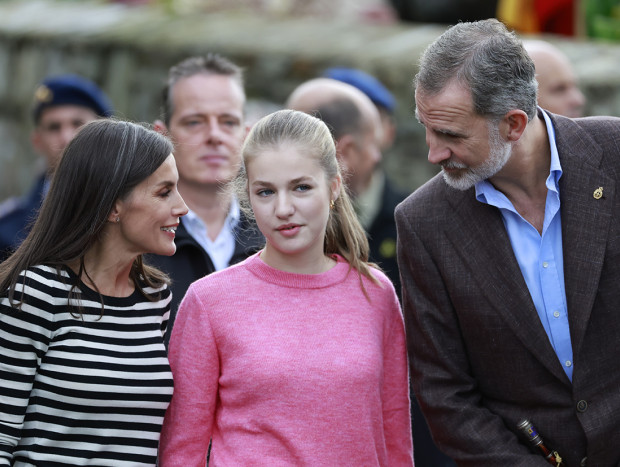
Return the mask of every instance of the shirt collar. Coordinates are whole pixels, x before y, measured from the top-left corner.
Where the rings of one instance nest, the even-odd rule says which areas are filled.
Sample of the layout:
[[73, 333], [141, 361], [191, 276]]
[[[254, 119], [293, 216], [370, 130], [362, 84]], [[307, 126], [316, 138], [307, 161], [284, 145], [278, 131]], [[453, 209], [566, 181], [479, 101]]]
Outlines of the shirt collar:
[[[225, 220], [225, 225], [228, 225], [231, 232], [238, 225], [240, 218], [240, 208], [239, 203], [236, 197], [233, 197], [230, 206], [229, 211]], [[190, 233], [195, 232], [198, 227], [206, 231], [206, 226], [200, 217], [192, 210], [188, 208], [188, 213], [182, 218], [186, 227]]]

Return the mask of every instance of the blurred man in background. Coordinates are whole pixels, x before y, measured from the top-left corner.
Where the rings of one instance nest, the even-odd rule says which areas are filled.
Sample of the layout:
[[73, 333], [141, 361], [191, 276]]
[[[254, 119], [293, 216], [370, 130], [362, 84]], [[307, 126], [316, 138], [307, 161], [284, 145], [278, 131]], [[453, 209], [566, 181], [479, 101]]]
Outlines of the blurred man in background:
[[246, 99], [241, 68], [226, 58], [215, 54], [187, 58], [170, 69], [167, 84], [163, 92], [163, 119], [155, 121], [155, 128], [172, 139], [175, 149], [174, 153], [179, 175], [178, 188], [190, 211], [182, 218], [176, 232], [176, 253], [172, 256], [151, 256], [149, 261], [170, 275], [172, 282], [172, 294], [171, 313], [165, 340], [168, 345], [179, 304], [191, 282], [215, 271], [223, 269], [248, 257], [264, 246], [264, 241], [257, 229], [253, 228], [243, 214], [235, 197], [222, 187], [237, 175], [241, 161], [239, 151], [247, 133], [244, 108]]
[[31, 136], [31, 141], [34, 148], [43, 158], [45, 168], [29, 192], [21, 198], [12, 198], [0, 204], [0, 262], [7, 258], [28, 234], [30, 225], [34, 220], [43, 199], [48, 189], [51, 178], [65, 148], [82, 125], [98, 118], [111, 116], [113, 112], [112, 107], [106, 95], [95, 83], [76, 75], [67, 74], [46, 78], [35, 90], [33, 111], [34, 127]]
[[[361, 91], [374, 106], [379, 116], [379, 125], [369, 111], [362, 112], [366, 104], [357, 96], [353, 95], [354, 102], [357, 102], [361, 115], [366, 115], [365, 125], [350, 127], [360, 134], [373, 133], [378, 140], [378, 149], [373, 153], [376, 157], [368, 157], [371, 163], [353, 168], [359, 178], [367, 180], [365, 186], [353, 189], [355, 207], [361, 223], [368, 235], [371, 261], [378, 263], [394, 283], [396, 290], [400, 295], [400, 281], [396, 259], [396, 228], [394, 218], [394, 209], [408, 194], [397, 189], [387, 176], [381, 165], [383, 155], [393, 144], [396, 134], [394, 111], [396, 107], [395, 99], [385, 86], [374, 77], [359, 69], [347, 68], [330, 68], [324, 73], [325, 77], [348, 84]], [[314, 91], [306, 91], [308, 97], [313, 98]], [[346, 152], [340, 155], [344, 159], [348, 158]], [[318, 84], [316, 90], [327, 86]], [[300, 95], [305, 94], [300, 86]], [[359, 120], [360, 125], [365, 120]]]
[[569, 60], [564, 53], [555, 46], [548, 42], [540, 40], [527, 40], [523, 42], [525, 48], [535, 65], [536, 73], [536, 78], [538, 82], [538, 104], [544, 109], [556, 114], [574, 118], [583, 116], [586, 99], [578, 86], [574, 70]]

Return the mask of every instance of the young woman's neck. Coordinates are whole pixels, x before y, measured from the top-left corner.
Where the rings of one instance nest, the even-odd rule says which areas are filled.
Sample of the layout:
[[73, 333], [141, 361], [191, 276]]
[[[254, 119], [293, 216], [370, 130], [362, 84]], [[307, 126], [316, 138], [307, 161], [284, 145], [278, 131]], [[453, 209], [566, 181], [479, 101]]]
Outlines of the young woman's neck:
[[303, 254], [305, 255], [284, 254], [273, 249], [267, 244], [260, 255], [263, 262], [277, 270], [299, 274], [318, 274], [323, 273], [331, 269], [337, 263], [334, 259], [322, 253], [319, 255], [315, 254], [311, 255]]

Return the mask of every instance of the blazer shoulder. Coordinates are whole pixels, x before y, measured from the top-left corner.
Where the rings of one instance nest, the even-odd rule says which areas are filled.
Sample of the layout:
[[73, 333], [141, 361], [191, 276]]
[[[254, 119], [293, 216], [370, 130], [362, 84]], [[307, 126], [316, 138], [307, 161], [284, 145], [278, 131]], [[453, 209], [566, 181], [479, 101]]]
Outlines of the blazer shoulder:
[[551, 115], [552, 120], [556, 134], [556, 143], [560, 146], [565, 146], [568, 150], [576, 144], [579, 150], [587, 150], [589, 145], [594, 144], [604, 146], [611, 144], [620, 150], [620, 117], [600, 116], [595, 116], [573, 119], [568, 118], [556, 115]]
[[615, 173], [620, 155], [620, 117], [604, 117], [598, 116], [573, 119], [552, 115], [552, 119], [556, 135], [556, 143], [562, 164], [566, 162], [603, 169], [608, 169]]

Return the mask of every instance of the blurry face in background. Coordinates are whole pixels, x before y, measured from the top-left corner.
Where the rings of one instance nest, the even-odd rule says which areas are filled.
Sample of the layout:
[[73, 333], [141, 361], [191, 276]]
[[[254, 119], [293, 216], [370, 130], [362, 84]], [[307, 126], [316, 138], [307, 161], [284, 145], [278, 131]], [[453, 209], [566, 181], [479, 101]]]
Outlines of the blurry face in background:
[[181, 186], [192, 184], [201, 185], [219, 185], [230, 180], [237, 174], [240, 164], [240, 147], [245, 137], [244, 112], [245, 94], [239, 83], [229, 76], [201, 74], [180, 79], [171, 89], [173, 110], [167, 130], [175, 146], [175, 155]]
[[382, 126], [382, 133], [381, 150], [386, 151], [392, 147], [396, 138], [397, 129], [395, 116], [388, 110], [383, 108], [377, 107], [379, 112]]
[[61, 105], [44, 109], [41, 113], [39, 121], [32, 134], [31, 138], [34, 148], [45, 158], [48, 169], [51, 173], [56, 167], [64, 150], [81, 126], [99, 117], [90, 108], [72, 105]]
[[347, 158], [345, 163], [346, 167], [346, 182], [353, 195], [356, 196], [364, 192], [370, 184], [374, 172], [382, 158], [381, 148], [382, 138], [381, 127], [366, 122], [364, 131], [355, 138], [351, 152]]
[[573, 118], [584, 116], [585, 98], [579, 88], [573, 67], [565, 54], [559, 49], [547, 42], [534, 40], [524, 42], [525, 48], [535, 64], [536, 78], [539, 84], [538, 95], [538, 102], [539, 106], [553, 113]]
[[544, 109], [548, 110], [553, 113], [573, 118], [579, 117], [583, 116], [585, 102], [585, 98], [578, 87], [575, 75], [567, 61], [556, 59], [536, 64], [536, 74], [539, 85], [539, 91], [538, 104]]

